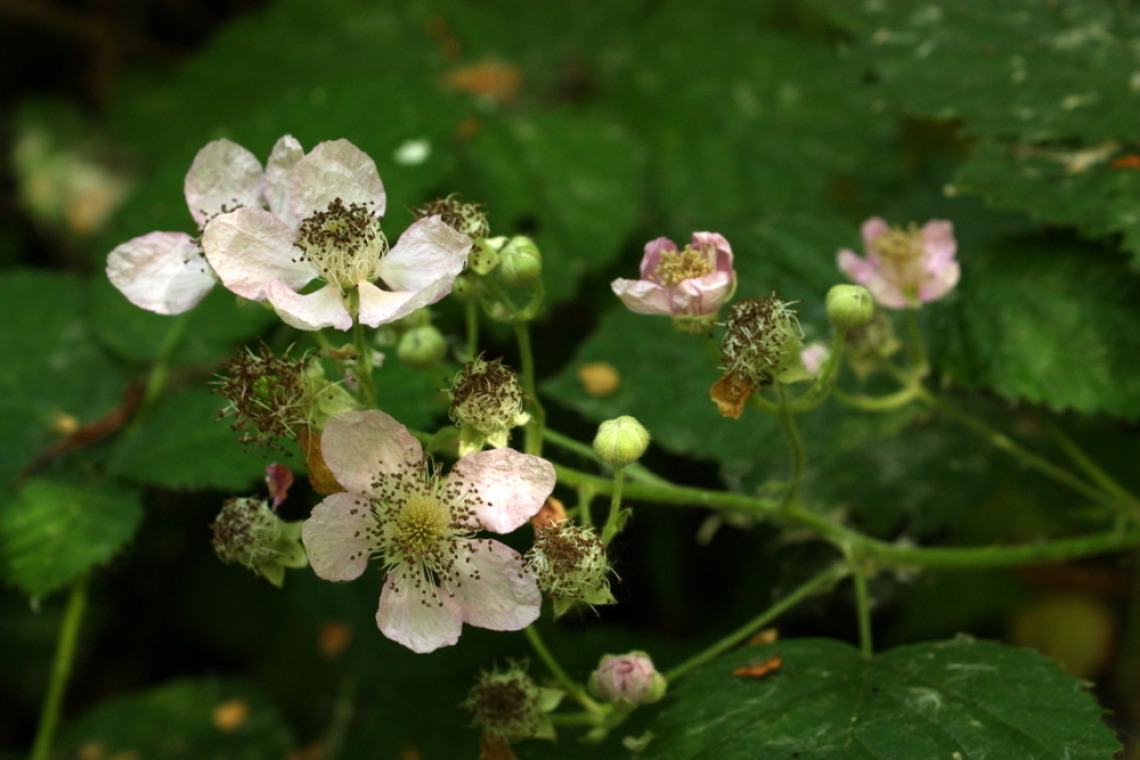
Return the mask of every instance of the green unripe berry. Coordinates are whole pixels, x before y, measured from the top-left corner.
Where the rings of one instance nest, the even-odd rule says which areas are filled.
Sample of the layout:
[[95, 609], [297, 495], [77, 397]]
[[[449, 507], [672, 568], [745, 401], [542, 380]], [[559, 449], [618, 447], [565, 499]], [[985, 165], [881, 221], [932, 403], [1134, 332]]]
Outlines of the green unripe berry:
[[845, 331], [861, 327], [869, 323], [874, 315], [874, 303], [871, 295], [867, 289], [859, 285], [840, 284], [832, 287], [826, 297], [826, 308], [829, 321], [838, 330]]
[[602, 461], [613, 467], [623, 467], [638, 460], [647, 449], [651, 436], [641, 423], [632, 416], [622, 416], [601, 423], [593, 443], [594, 451]]

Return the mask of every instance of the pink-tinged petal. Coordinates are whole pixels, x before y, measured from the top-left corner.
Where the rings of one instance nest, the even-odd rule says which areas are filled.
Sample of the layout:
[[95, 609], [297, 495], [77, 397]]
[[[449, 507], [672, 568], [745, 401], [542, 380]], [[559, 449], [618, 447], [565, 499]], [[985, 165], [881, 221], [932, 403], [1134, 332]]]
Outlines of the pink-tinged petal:
[[300, 258], [300, 251], [293, 246], [295, 233], [286, 223], [263, 209], [244, 208], [214, 218], [207, 225], [201, 238], [206, 257], [226, 288], [243, 297], [261, 302], [266, 299], [266, 287], [271, 280], [280, 280], [293, 290], [300, 289], [317, 275], [311, 264]]
[[270, 211], [295, 229], [298, 222], [292, 211], [289, 199], [289, 178], [292, 168], [304, 155], [302, 145], [292, 135], [285, 135], [277, 141], [268, 159], [263, 180], [263, 195]]
[[676, 244], [668, 238], [661, 237], [645, 243], [643, 257], [640, 266], [641, 278], [647, 280], [660, 265], [662, 253], [667, 251], [674, 252], [678, 250]]
[[390, 289], [396, 291], [413, 291], [422, 289], [446, 276], [454, 280], [464, 268], [472, 243], [471, 239], [455, 230], [443, 222], [439, 215], [417, 220], [403, 233], [395, 245], [382, 259], [378, 268], [379, 276]]
[[864, 222], [861, 228], [861, 232], [865, 246], [868, 251], [871, 249], [873, 243], [876, 239], [889, 231], [889, 226], [885, 220], [879, 217], [872, 217]]
[[198, 152], [185, 178], [184, 189], [186, 200], [191, 214], [200, 228], [210, 218], [226, 210], [231, 211], [238, 207], [259, 208], [262, 171], [261, 164], [251, 152], [230, 140], [222, 139], [210, 142]]
[[953, 262], [958, 247], [954, 236], [952, 223], [947, 221], [933, 220], [926, 223], [921, 230], [924, 241], [924, 249], [927, 255], [927, 271], [936, 273]]
[[917, 295], [919, 301], [925, 303], [940, 299], [956, 286], [960, 278], [960, 266], [955, 260], [942, 267], [938, 272], [932, 273], [930, 277], [920, 285]]
[[887, 308], [902, 309], [910, 305], [908, 300], [898, 287], [884, 278], [879, 268], [873, 261], [858, 256], [851, 251], [846, 249], [839, 252], [837, 258], [838, 267], [854, 282], [867, 288], [876, 302]]
[[445, 276], [418, 291], [385, 291], [370, 283], [363, 282], [358, 285], [359, 299], [359, 308], [358, 319], [362, 324], [373, 327], [389, 323], [402, 318], [423, 307], [437, 302], [449, 293], [455, 277]]
[[162, 314], [178, 314], [188, 311], [199, 303], [217, 282], [217, 278], [206, 261], [196, 241], [184, 233], [154, 232], [131, 240], [118, 246], [108, 255], [106, 272], [111, 282], [136, 306]]
[[857, 284], [867, 286], [869, 282], [877, 276], [877, 268], [871, 261], [857, 255], [849, 249], [844, 249], [838, 252], [837, 259], [838, 268], [850, 279]]
[[341, 493], [329, 496], [314, 508], [302, 527], [302, 539], [311, 565], [318, 576], [326, 580], [337, 581], [353, 580], [362, 574], [376, 545], [377, 523], [366, 500], [355, 494]]
[[316, 291], [306, 294], [299, 294], [279, 280], [272, 280], [265, 286], [265, 297], [285, 323], [300, 330], [317, 330], [329, 327], [341, 330], [348, 330], [352, 328], [352, 318], [349, 313], [339, 286], [333, 283], [328, 283]]
[[320, 143], [307, 155], [295, 164], [291, 173], [290, 195], [293, 212], [298, 219], [303, 219], [316, 211], [324, 211], [334, 199], [340, 198], [346, 206], [356, 203], [374, 203], [374, 215], [382, 217], [386, 208], [386, 194], [375, 164], [370, 157], [345, 139]]
[[631, 311], [641, 314], [672, 316], [672, 301], [669, 291], [663, 287], [647, 280], [616, 279], [610, 284], [613, 291]]
[[494, 540], [464, 542], [459, 545], [456, 566], [463, 568], [463, 575], [459, 583], [449, 589], [454, 595], [461, 609], [464, 622], [478, 627], [500, 631], [519, 630], [534, 622], [540, 616], [542, 597], [533, 576], [522, 571], [522, 560], [519, 554], [506, 545]]
[[702, 277], [683, 280], [673, 289], [673, 314], [683, 316], [703, 316], [715, 314], [722, 306], [732, 287], [733, 279], [731, 272], [716, 271]]
[[369, 495], [374, 493], [373, 482], [415, 467], [423, 467], [424, 455], [420, 443], [394, 418], [377, 410], [366, 410], [333, 416], [327, 422], [321, 438], [322, 455], [337, 481], [351, 493]]
[[462, 627], [462, 613], [456, 600], [435, 588], [428, 592], [417, 587], [417, 582], [424, 583], [423, 579], [418, 577], [419, 569], [402, 565], [390, 574], [383, 587], [376, 616], [377, 625], [384, 635], [418, 653], [425, 653], [457, 643]]
[[691, 246], [699, 250], [716, 250], [716, 256], [714, 261], [717, 271], [731, 272], [733, 261], [733, 253], [728, 240], [718, 233], [710, 232], [693, 232]]
[[556, 477], [552, 465], [544, 459], [504, 448], [470, 454], [461, 458], [452, 469], [448, 477], [449, 481], [461, 489], [476, 496], [475, 517], [488, 530], [498, 533], [507, 533], [521, 526], [540, 510], [555, 485]]

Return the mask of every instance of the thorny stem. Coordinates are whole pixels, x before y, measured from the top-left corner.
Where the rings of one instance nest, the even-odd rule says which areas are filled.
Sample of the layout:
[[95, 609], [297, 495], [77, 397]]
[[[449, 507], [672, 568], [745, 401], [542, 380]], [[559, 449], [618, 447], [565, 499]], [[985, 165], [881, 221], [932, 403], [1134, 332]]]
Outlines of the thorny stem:
[[614, 469], [610, 509], [601, 537], [602, 544], [608, 546], [610, 542], [619, 529], [622, 521], [621, 514], [622, 493], [625, 477], [625, 467], [619, 467]]
[[530, 625], [523, 630], [532, 648], [550, 672], [570, 696], [585, 708], [592, 713], [597, 713], [601, 710], [601, 706], [586, 694], [584, 690], [569, 677], [542, 640], [540, 635], [534, 625]]
[[[742, 494], [671, 485], [667, 486], [628, 482], [622, 491], [625, 499], [654, 503], [730, 510], [747, 513], [759, 518], [777, 515], [809, 528], [842, 550], [855, 552], [860, 559], [878, 568], [941, 568], [952, 569], [1011, 566], [1039, 563], [1061, 562], [1140, 546], [1140, 528], [1117, 529], [1070, 538], [1055, 539], [1023, 544], [970, 547], [919, 547], [881, 541], [840, 525], [807, 510], [796, 501], [781, 512], [779, 502]], [[555, 469], [560, 483], [570, 487], [593, 486], [598, 495], [612, 494], [612, 481], [556, 464]]]
[[665, 678], [670, 684], [677, 678], [746, 640], [757, 631], [771, 623], [797, 604], [814, 595], [828, 591], [849, 571], [845, 564], [838, 563], [819, 573], [763, 612], [711, 646], [665, 673]]
[[519, 318], [512, 320], [520, 355], [522, 384], [527, 395], [531, 411], [531, 418], [526, 427], [525, 453], [541, 457], [543, 445], [542, 439], [545, 427], [545, 411], [540, 402], [537, 395], [535, 376], [535, 368], [528, 324]]
[[71, 588], [64, 614], [48, 689], [42, 708], [30, 760], [45, 760], [49, 757], [60, 715], [62, 702], [73, 663], [80, 628], [86, 605], [88, 575], [84, 574], [75, 581]]

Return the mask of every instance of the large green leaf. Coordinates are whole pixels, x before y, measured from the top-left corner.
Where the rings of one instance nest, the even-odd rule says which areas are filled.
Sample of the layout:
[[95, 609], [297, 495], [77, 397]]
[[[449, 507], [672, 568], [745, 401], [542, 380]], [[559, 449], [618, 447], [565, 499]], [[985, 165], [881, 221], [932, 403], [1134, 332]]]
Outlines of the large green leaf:
[[[1028, 650], [964, 638], [895, 648], [867, 660], [846, 643], [823, 639], [800, 639], [741, 649], [710, 662], [670, 691], [673, 701], [653, 728], [657, 736], [642, 756], [648, 760], [679, 760], [714, 757], [724, 760], [823, 758], [830, 760], [898, 760], [902, 758], [986, 758], [990, 760], [1109, 760], [1121, 747], [1101, 719], [1102, 711], [1080, 681], [1061, 673], [1056, 664]], [[778, 655], [784, 667], [761, 679], [733, 675], [733, 671]]]
[[1140, 113], [1135, 73], [1140, 62], [1136, 30], [1137, 10], [1108, 0], [1056, 3], [1045, 0], [1012, 0], [1000, 3], [972, 0], [934, 5], [920, 0], [888, 0], [872, 3], [850, 0], [827, 4], [826, 11], [842, 15], [859, 40], [851, 52], [852, 64], [874, 72], [871, 94], [901, 112], [945, 119], [960, 119], [966, 134], [980, 138], [953, 189], [980, 194], [1003, 206], [1027, 211], [1046, 223], [1073, 225], [1092, 237], [1122, 232], [1136, 264], [1140, 264], [1140, 218], [1133, 210], [1140, 201], [1140, 176], [1132, 168], [1114, 169], [1110, 160], [1136, 153], [1135, 128]]
[[68, 728], [60, 740], [60, 757], [82, 756], [84, 748], [95, 747], [106, 757], [143, 757], [155, 760], [280, 760], [293, 749], [291, 733], [279, 714], [258, 691], [243, 683], [212, 678], [179, 681], [148, 691], [111, 700], [87, 712]]
[[5, 581], [18, 587], [33, 597], [42, 597], [73, 580], [92, 566], [108, 561], [132, 538], [143, 516], [138, 493], [124, 488], [79, 486], [46, 479], [32, 479], [23, 484], [13, 499], [0, 510], [0, 571]]

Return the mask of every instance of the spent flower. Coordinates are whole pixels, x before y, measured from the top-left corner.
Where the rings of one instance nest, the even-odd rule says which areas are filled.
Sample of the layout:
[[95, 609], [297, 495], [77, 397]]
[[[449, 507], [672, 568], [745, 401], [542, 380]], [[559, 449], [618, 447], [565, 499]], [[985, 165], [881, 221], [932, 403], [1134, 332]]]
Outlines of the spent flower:
[[[290, 166], [283, 176], [286, 205], [279, 213], [258, 208], [243, 208], [212, 218], [202, 234], [204, 254], [225, 286], [238, 295], [256, 301], [267, 301], [287, 324], [307, 331], [330, 327], [347, 331], [356, 322], [373, 327], [396, 320], [445, 297], [465, 264], [472, 239], [449, 226], [438, 214], [414, 221], [390, 250], [381, 222], [388, 199], [373, 160], [345, 139], [321, 143]], [[312, 292], [300, 292], [315, 279], [326, 283]]]
[[723, 304], [731, 297], [736, 285], [732, 248], [722, 235], [710, 232], [694, 232], [690, 244], [680, 251], [672, 240], [662, 237], [646, 243], [640, 267], [641, 280], [617, 279], [611, 285], [613, 291], [631, 311], [642, 314], [671, 316], [677, 328], [696, 333], [707, 328]]
[[[136, 306], [162, 314], [178, 314], [190, 310], [204, 298], [219, 280], [206, 259], [198, 238], [182, 232], [152, 232], [119, 245], [107, 257], [106, 272], [111, 282]], [[221, 139], [210, 142], [198, 152], [185, 178], [184, 193], [190, 213], [200, 232], [214, 216], [241, 208], [281, 210], [281, 179], [294, 154], [295, 139], [285, 135], [274, 148], [265, 171], [252, 152], [229, 140]]]
[[534, 543], [523, 559], [527, 571], [536, 578], [539, 588], [553, 601], [556, 618], [578, 604], [600, 605], [617, 603], [610, 590], [609, 576], [612, 571], [604, 545], [592, 527], [577, 525], [567, 519], [549, 521], [536, 527]]
[[234, 498], [226, 501], [221, 511], [211, 525], [213, 547], [222, 562], [242, 564], [278, 587], [283, 583], [285, 569], [304, 567], [307, 563], [305, 551], [300, 542], [301, 522], [287, 522], [278, 517], [265, 500], [253, 498]]
[[534, 578], [523, 571], [521, 556], [503, 543], [476, 535], [481, 530], [504, 533], [514, 530], [539, 511], [556, 482], [553, 467], [546, 460], [505, 448], [479, 452], [462, 457], [445, 477], [424, 454], [421, 445], [398, 421], [380, 411], [367, 410], [330, 418], [321, 439], [322, 454], [329, 469], [346, 492], [332, 495], [316, 506], [303, 528], [303, 539], [315, 572], [325, 580], [344, 581], [360, 577], [372, 556], [378, 559], [386, 575], [375, 620], [381, 632], [418, 653], [457, 643], [463, 623], [493, 630], [518, 630], [532, 623], [540, 613], [541, 597]]
[[740, 300], [731, 307], [721, 348], [725, 374], [711, 389], [710, 395], [723, 416], [740, 418], [747, 399], [759, 389], [777, 382], [788, 383], [811, 378], [801, 359], [803, 335], [791, 304], [774, 297]]
[[461, 456], [488, 446], [493, 449], [506, 447], [510, 436], [509, 429], [527, 423], [531, 416], [523, 411], [525, 395], [515, 373], [498, 359], [487, 361], [480, 356], [465, 364], [456, 376], [448, 393], [451, 401], [449, 413], [451, 418], [460, 428], [459, 452]]
[[555, 739], [555, 728], [548, 714], [557, 707], [565, 693], [560, 690], [541, 686], [527, 673], [525, 664], [511, 662], [505, 670], [495, 669], [481, 672], [476, 683], [461, 706], [472, 714], [475, 725], [481, 729], [486, 737], [496, 742], [509, 743], [530, 738]]
[[929, 220], [921, 229], [912, 223], [908, 228], [889, 226], [883, 218], [875, 217], [864, 222], [861, 230], [867, 256], [861, 258], [849, 249], [839, 251], [837, 258], [839, 268], [853, 281], [866, 287], [880, 306], [893, 309], [914, 308], [943, 297], [958, 283], [961, 268], [955, 258], [957, 246], [951, 221]]

